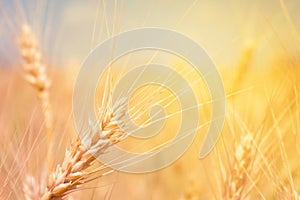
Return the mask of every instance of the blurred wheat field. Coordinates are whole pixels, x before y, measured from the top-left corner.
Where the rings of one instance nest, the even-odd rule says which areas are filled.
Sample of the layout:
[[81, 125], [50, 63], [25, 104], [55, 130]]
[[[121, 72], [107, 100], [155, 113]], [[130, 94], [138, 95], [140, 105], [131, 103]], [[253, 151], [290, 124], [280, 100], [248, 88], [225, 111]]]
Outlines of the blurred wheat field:
[[[172, 9], [169, 2], [148, 1], [145, 5], [137, 1], [96, 1], [78, 2], [67, 1], [63, 3], [46, 1], [6, 1], [0, 2], [1, 19], [0, 24], [0, 35], [2, 42], [0, 46], [0, 139], [0, 199], [183, 199], [187, 200], [206, 199], [279, 199], [300, 200], [300, 104], [299, 15], [297, 11], [300, 5], [297, 1], [276, 1], [273, 6], [269, 1], [235, 2], [174, 1]], [[152, 173], [133, 174], [114, 171], [95, 160], [82, 146], [77, 134], [72, 113], [72, 97], [77, 74], [83, 59], [88, 54], [89, 50], [108, 37], [128, 29], [148, 26], [155, 26], [171, 28], [187, 34], [203, 45], [216, 64], [222, 78], [226, 94], [226, 110], [225, 123], [216, 146], [205, 159], [198, 159], [199, 150], [210, 122], [211, 112], [211, 98], [204, 82], [198, 75], [183, 71], [189, 64], [164, 53], [157, 54], [153, 59], [153, 52], [134, 53], [114, 63], [112, 74], [116, 79], [124, 74], [127, 68], [146, 62], [157, 63], [166, 62], [192, 83], [201, 82], [191, 87], [196, 91], [200, 106], [200, 128], [191, 146], [176, 162], [165, 168]], [[178, 125], [180, 116], [174, 115], [169, 119], [161, 133], [147, 141], [130, 138], [122, 139], [122, 131], [114, 127], [114, 115], [109, 109], [102, 112], [102, 132], [109, 132], [98, 139], [109, 145], [117, 145], [124, 149], [140, 152], [150, 151], [173, 138]], [[138, 106], [131, 110], [132, 116], [137, 112], [146, 111], [136, 118], [136, 124], [141, 124], [149, 119], [148, 111], [153, 102], [162, 100], [162, 105], [168, 105], [166, 113], [178, 112], [179, 104], [175, 102], [170, 105], [167, 97], [172, 96], [170, 92], [148, 85], [136, 92], [130, 101], [129, 107]], [[24, 54], [20, 40], [23, 24], [28, 25], [37, 41], [38, 45], [25, 44], [29, 49], [29, 54]], [[103, 107], [103, 101], [108, 85], [100, 81], [97, 88], [95, 108]], [[41, 54], [42, 59], [31, 52], [33, 46], [35, 51]], [[28, 55], [34, 55], [32, 64]], [[48, 113], [47, 109], [51, 109], [51, 120]], [[49, 86], [42, 80], [50, 80]], [[223, 8], [229, 3], [228, 11]], [[157, 99], [150, 99], [155, 93]], [[105, 146], [97, 150], [101, 153]], [[27, 68], [23, 65], [28, 64], [32, 66]], [[28, 81], [27, 74], [32, 77]], [[52, 133], [47, 135], [47, 130]]]

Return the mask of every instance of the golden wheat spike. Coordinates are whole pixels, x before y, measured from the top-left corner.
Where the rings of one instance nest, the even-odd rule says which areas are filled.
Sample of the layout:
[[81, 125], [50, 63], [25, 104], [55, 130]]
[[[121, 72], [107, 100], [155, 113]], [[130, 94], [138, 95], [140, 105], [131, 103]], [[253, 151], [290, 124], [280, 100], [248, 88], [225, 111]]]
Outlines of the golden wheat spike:
[[[95, 124], [90, 124], [90, 130], [83, 139], [84, 141], [84, 145], [79, 137], [76, 140], [66, 152], [65, 157], [61, 165], [57, 166], [55, 171], [49, 175], [48, 179], [47, 190], [42, 197], [43, 200], [60, 199], [64, 197], [69, 193], [83, 184], [89, 181], [90, 174], [86, 170], [94, 163], [95, 159], [94, 155], [99, 155], [104, 153], [108, 147], [115, 144], [125, 138], [126, 136], [119, 128], [116, 120], [120, 120], [123, 114], [126, 107], [122, 102], [116, 104], [117, 108], [113, 110], [117, 110], [120, 112], [113, 115], [112, 109], [106, 108], [100, 110], [99, 121]], [[98, 128], [98, 123], [100, 125]]]
[[45, 123], [45, 127], [47, 135], [48, 156], [47, 157], [49, 166], [49, 170], [51, 169], [53, 164], [52, 145], [52, 112], [49, 97], [49, 91], [51, 83], [46, 72], [46, 65], [43, 63], [41, 51], [36, 37], [33, 33], [30, 27], [26, 24], [24, 24], [21, 29], [20, 42], [20, 49], [21, 55], [24, 60], [23, 66], [25, 74], [25, 78], [33, 87], [37, 89], [38, 93], [38, 97], [41, 101], [44, 117]]

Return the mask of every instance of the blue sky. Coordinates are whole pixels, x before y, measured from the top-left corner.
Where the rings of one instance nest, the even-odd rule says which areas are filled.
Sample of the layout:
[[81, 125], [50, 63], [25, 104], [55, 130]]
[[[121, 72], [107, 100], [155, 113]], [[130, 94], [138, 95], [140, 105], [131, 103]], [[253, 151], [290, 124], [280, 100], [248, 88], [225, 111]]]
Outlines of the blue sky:
[[[113, 30], [117, 32], [143, 27], [152, 26], [172, 29], [187, 35], [206, 48], [208, 52], [218, 64], [232, 64], [245, 44], [252, 43], [258, 43], [257, 51], [259, 55], [267, 56], [269, 50], [282, 52], [281, 42], [293, 51], [293, 46], [297, 45], [297, 35], [300, 29], [299, 13], [300, 1], [287, 1], [283, 3], [279, 1], [244, 1], [219, 1], [188, 0], [142, 1], [136, 0], [118, 1], [115, 8], [115, 1], [81, 0], [53, 0], [49, 1], [25, 0], [14, 1], [2, 0], [0, 9], [2, 14], [6, 14], [7, 18], [1, 18], [0, 25], [0, 34], [1, 40], [0, 57], [11, 57], [4, 54], [14, 55], [16, 51], [10, 44], [16, 37], [18, 24], [28, 21], [39, 36], [45, 53], [55, 62], [67, 62], [71, 60], [75, 62], [81, 62], [91, 49], [93, 47], [111, 35]], [[289, 16], [285, 16], [285, 8], [288, 12]], [[97, 21], [96, 27], [94, 24], [96, 17]], [[95, 38], [92, 43], [93, 34]], [[104, 19], [105, 12], [106, 23]]]

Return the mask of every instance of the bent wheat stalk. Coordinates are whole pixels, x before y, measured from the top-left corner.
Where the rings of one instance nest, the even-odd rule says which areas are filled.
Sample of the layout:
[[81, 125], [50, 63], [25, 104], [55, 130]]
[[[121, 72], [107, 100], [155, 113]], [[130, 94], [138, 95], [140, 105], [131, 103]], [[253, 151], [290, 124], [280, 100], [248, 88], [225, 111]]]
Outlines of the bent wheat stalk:
[[[123, 114], [124, 116], [125, 105], [120, 102], [116, 104], [116, 109], [105, 108], [100, 110], [99, 120], [97, 124], [90, 124], [90, 130], [85, 135], [82, 142], [79, 137], [76, 140], [66, 152], [65, 157], [61, 165], [58, 165], [53, 173], [49, 175], [48, 179], [47, 190], [42, 197], [43, 200], [61, 199], [71, 192], [78, 188], [81, 185], [89, 181], [90, 175], [98, 171], [87, 172], [86, 170], [92, 165], [96, 158], [94, 156], [104, 154], [108, 147], [117, 143], [126, 137], [119, 127]], [[118, 111], [113, 115], [112, 110]]]
[[24, 24], [21, 30], [21, 35], [19, 39], [20, 50], [22, 57], [24, 60], [23, 66], [25, 73], [25, 78], [33, 87], [37, 89], [39, 98], [42, 104], [43, 113], [45, 122], [45, 127], [47, 134], [47, 139], [48, 153], [47, 157], [49, 165], [49, 169], [51, 169], [53, 160], [52, 149], [52, 128], [53, 130], [52, 123], [52, 112], [50, 103], [49, 98], [49, 91], [51, 84], [46, 72], [46, 65], [43, 63], [41, 51], [39, 47], [37, 39], [28, 25]]

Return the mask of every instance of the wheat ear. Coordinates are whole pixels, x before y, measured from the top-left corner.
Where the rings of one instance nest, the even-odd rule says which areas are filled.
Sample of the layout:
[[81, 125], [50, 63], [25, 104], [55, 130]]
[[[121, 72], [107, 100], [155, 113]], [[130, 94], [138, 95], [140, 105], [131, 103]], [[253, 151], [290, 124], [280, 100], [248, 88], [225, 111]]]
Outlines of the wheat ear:
[[[98, 171], [87, 172], [86, 170], [92, 165], [95, 160], [95, 156], [102, 154], [104, 154], [108, 147], [117, 143], [122, 140], [126, 136], [119, 127], [125, 108], [124, 104], [120, 102], [116, 104], [115, 109], [100, 109], [99, 121], [95, 124], [91, 123], [89, 131], [85, 135], [82, 142], [79, 137], [66, 152], [65, 157], [61, 165], [58, 165], [53, 173], [49, 175], [47, 187], [47, 190], [41, 199], [46, 200], [61, 199], [71, 192], [73, 191], [83, 184], [89, 181], [89, 176]], [[116, 114], [112, 114], [112, 110], [116, 110]]]
[[253, 158], [254, 154], [253, 145], [253, 139], [252, 135], [248, 134], [241, 137], [241, 141], [236, 148], [234, 154], [234, 161], [231, 173], [230, 174], [226, 181], [224, 188], [223, 199], [237, 200], [242, 199], [242, 193], [245, 187], [247, 176], [250, 172], [251, 165]]
[[39, 47], [37, 39], [28, 25], [24, 24], [21, 29], [20, 44], [20, 51], [22, 56], [24, 60], [23, 66], [25, 73], [25, 78], [33, 87], [37, 89], [39, 98], [41, 102], [42, 106], [45, 123], [45, 126], [47, 134], [47, 138], [48, 154], [47, 158], [49, 163], [49, 168], [50, 170], [53, 162], [52, 149], [52, 128], [53, 130], [52, 123], [52, 112], [50, 103], [49, 98], [49, 90], [51, 84], [46, 72], [46, 65], [43, 63], [41, 51]]

